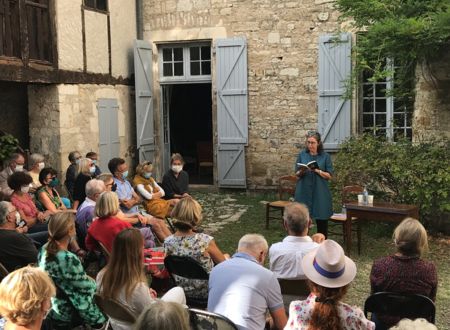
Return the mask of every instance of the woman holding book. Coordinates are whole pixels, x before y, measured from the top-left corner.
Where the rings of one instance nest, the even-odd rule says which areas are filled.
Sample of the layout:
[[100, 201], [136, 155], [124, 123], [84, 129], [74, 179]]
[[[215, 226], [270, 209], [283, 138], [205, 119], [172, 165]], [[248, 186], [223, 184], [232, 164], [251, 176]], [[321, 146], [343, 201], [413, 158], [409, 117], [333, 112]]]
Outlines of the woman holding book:
[[295, 167], [298, 178], [295, 194], [295, 201], [306, 204], [309, 210], [310, 217], [316, 220], [317, 228], [317, 232], [324, 234], [327, 238], [328, 226], [328, 219], [333, 214], [332, 209], [332, 199], [328, 181], [332, 178], [333, 168], [330, 155], [324, 152], [320, 134], [316, 131], [309, 131], [306, 136], [306, 148], [299, 153]]

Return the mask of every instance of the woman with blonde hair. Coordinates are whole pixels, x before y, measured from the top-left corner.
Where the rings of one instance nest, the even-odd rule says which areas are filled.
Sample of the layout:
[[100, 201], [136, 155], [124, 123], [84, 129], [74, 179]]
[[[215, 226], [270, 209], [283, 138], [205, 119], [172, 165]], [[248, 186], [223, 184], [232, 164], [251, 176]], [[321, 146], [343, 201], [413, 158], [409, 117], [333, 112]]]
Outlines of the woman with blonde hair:
[[146, 211], [157, 218], [164, 218], [170, 215], [170, 213], [173, 207], [178, 201], [177, 199], [173, 199], [167, 200], [163, 199], [165, 192], [156, 182], [152, 176], [153, 166], [151, 162], [145, 162], [138, 165], [136, 169], [136, 174], [133, 180], [134, 189], [143, 197]]
[[40, 171], [45, 167], [44, 156], [38, 153], [34, 153], [30, 155], [29, 160], [29, 170], [28, 174], [32, 177], [32, 188], [31, 192], [35, 192], [36, 189], [40, 187], [39, 176]]
[[[374, 261], [370, 276], [371, 289], [372, 293], [384, 291], [399, 293], [411, 293], [425, 295], [435, 302], [438, 281], [436, 267], [431, 261], [427, 261], [421, 258], [428, 249], [428, 240], [426, 231], [422, 224], [417, 220], [412, 218], [406, 218], [395, 229], [393, 235], [394, 243], [396, 247], [396, 253], [390, 256], [384, 257]], [[388, 328], [400, 321], [400, 318], [383, 315], [376, 315], [375, 320], [378, 329]]]
[[39, 268], [27, 266], [11, 273], [4, 278], [0, 284], [0, 313], [4, 318], [0, 328], [13, 329], [23, 329], [36, 330], [40, 329], [43, 322], [51, 308], [51, 298], [55, 296], [56, 292], [54, 284], [48, 275]]
[[87, 324], [95, 328], [101, 328], [106, 319], [93, 301], [93, 296], [96, 290], [96, 285], [94, 281], [88, 277], [78, 257], [74, 254], [68, 251], [69, 243], [75, 238], [75, 221], [73, 213], [67, 212], [54, 214], [50, 219], [48, 224], [49, 240], [47, 244], [43, 246], [38, 257], [39, 267], [46, 271], [50, 276], [56, 285], [60, 294], [52, 299], [52, 308], [49, 316], [55, 329], [68, 329], [83, 324]]
[[86, 197], [85, 188], [87, 182], [93, 178], [96, 169], [95, 165], [91, 159], [87, 158], [81, 158], [77, 166], [77, 174], [74, 185], [73, 198], [73, 209], [77, 209], [79, 205], [83, 203]]
[[[213, 237], [203, 233], [198, 233], [194, 231], [202, 219], [202, 209], [199, 203], [191, 197], [187, 197], [180, 200], [175, 206], [171, 214], [176, 232], [164, 240], [164, 247], [167, 255], [189, 256], [199, 262], [208, 273], [212, 270], [213, 266], [230, 257], [223, 254], [216, 244]], [[187, 296], [199, 298], [206, 298], [208, 295], [208, 282], [201, 280], [194, 280], [188, 279], [175, 275], [180, 286], [184, 289]]]
[[[125, 305], [137, 316], [156, 299], [156, 292], [148, 287], [147, 279], [144, 273], [143, 264], [143, 257], [144, 241], [141, 234], [137, 228], [128, 228], [119, 233], [114, 241], [112, 251], [109, 262], [103, 270], [98, 274], [97, 279], [98, 291], [100, 295], [107, 299], [115, 299]], [[171, 299], [184, 304], [185, 302], [185, 297], [181, 288], [177, 287], [170, 290], [162, 299]], [[131, 329], [131, 324], [112, 319], [111, 322], [113, 329]]]
[[190, 330], [189, 315], [188, 310], [181, 305], [174, 302], [169, 302], [159, 301], [150, 305], [140, 316], [135, 325], [134, 330], [145, 330], [149, 329], [168, 330]]

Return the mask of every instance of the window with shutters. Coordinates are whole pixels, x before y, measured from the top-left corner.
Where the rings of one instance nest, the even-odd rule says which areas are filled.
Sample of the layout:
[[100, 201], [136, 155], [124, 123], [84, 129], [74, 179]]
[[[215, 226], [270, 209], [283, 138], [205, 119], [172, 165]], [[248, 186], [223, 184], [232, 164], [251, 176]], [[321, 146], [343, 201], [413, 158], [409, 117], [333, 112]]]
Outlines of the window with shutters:
[[192, 81], [211, 80], [211, 46], [208, 44], [199, 44], [187, 44], [165, 45], [160, 47], [159, 54], [160, 81], [163, 82], [186, 81]]
[[[363, 73], [360, 90], [361, 94], [360, 102], [361, 128], [362, 132], [371, 132], [377, 136], [384, 136], [390, 141], [397, 141], [402, 138], [412, 139], [412, 111], [413, 103], [410, 97], [397, 97], [392, 94], [393, 86], [395, 82], [395, 77], [382, 80], [374, 80], [371, 72], [368, 70]], [[394, 67], [392, 61], [387, 60], [386, 63], [386, 69], [395, 73]]]

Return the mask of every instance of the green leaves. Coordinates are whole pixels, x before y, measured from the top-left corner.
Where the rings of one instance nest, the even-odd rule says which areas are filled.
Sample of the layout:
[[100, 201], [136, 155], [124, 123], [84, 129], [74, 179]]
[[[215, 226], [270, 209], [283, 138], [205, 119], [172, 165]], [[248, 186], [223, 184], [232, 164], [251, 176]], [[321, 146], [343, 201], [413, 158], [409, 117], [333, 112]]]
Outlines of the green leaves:
[[0, 162], [2, 162], [8, 159], [12, 153], [14, 153], [19, 145], [19, 141], [13, 136], [9, 134], [5, 134], [5, 135], [0, 136]]

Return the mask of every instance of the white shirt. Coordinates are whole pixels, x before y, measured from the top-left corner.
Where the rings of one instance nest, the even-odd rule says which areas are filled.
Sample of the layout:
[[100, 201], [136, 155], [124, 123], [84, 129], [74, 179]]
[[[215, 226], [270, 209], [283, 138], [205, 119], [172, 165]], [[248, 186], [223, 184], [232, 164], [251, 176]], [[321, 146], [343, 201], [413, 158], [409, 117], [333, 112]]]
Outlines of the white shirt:
[[301, 236], [287, 236], [282, 241], [272, 245], [269, 250], [269, 255], [270, 269], [278, 278], [287, 279], [304, 279], [306, 278], [303, 271], [301, 263], [303, 256], [313, 249], [317, 248], [319, 244], [312, 241], [311, 237], [307, 236], [299, 237]]

